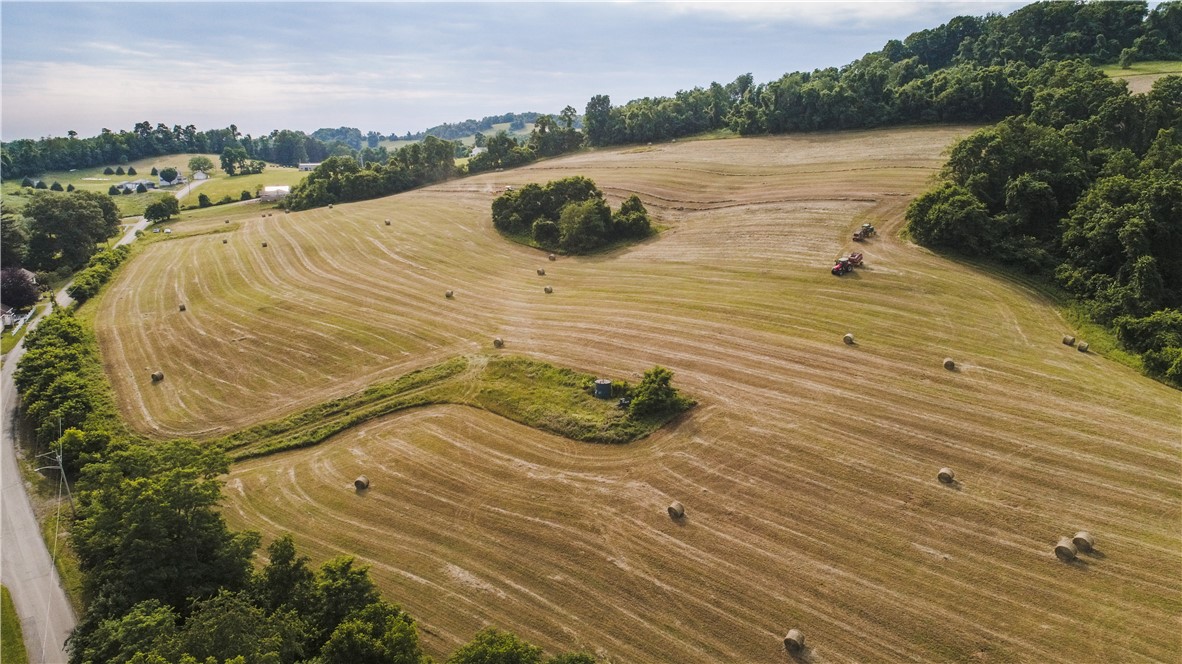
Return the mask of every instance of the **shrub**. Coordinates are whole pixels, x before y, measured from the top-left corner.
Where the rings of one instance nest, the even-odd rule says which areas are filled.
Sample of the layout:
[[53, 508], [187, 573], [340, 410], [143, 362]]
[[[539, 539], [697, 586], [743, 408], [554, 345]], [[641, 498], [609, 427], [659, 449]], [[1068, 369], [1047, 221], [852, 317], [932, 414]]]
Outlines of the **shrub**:
[[531, 230], [534, 241], [539, 245], [543, 247], [549, 248], [558, 246], [560, 235], [559, 225], [547, 219], [539, 219], [534, 222]]
[[252, 200], [253, 197], [249, 191], [243, 190], [240, 195], [240, 200], [245, 201]]
[[139, 183], [136, 188], [136, 193], [147, 193], [148, 189], [144, 183]]
[[154, 165], [149, 173], [153, 176], [158, 176], [159, 174], [158, 170]]
[[22, 179], [21, 186], [24, 187], [28, 187], [32, 188], [35, 184], [33, 180], [26, 176]]
[[136, 175], [138, 174], [135, 168], [133, 167], [128, 167], [127, 172], [128, 175]]
[[48, 188], [44, 181], [38, 181], [35, 186], [36, 189], [41, 189], [43, 190]]
[[117, 175], [124, 175], [125, 171], [122, 166], [118, 166], [120, 167], [116, 168], [115, 173]]
[[676, 389], [671, 386], [673, 373], [669, 370], [660, 366], [656, 366], [644, 373], [641, 381], [632, 391], [632, 400], [629, 410], [630, 415], [635, 417], [679, 411], [688, 408], [693, 402], [679, 395]]
[[206, 193], [200, 193], [198, 199], [198, 206], [202, 208], [209, 207], [213, 204]]
[[64, 188], [62, 186], [58, 181], [54, 181], [54, 183], [49, 187], [53, 191], [64, 191]]
[[219, 200], [217, 204], [226, 204], [234, 202], [232, 198], [228, 193]]
[[68, 184], [66, 188], [66, 192], [71, 192], [75, 191], [75, 186], [72, 184]]
[[104, 169], [103, 174], [106, 175], [114, 175], [115, 171], [109, 166]]

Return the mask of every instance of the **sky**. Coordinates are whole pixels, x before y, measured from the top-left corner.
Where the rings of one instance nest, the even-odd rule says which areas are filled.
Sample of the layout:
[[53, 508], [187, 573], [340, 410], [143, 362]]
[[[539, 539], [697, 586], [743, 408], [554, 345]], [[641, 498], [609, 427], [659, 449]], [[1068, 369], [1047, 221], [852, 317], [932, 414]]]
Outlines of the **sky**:
[[416, 132], [438, 124], [512, 112], [556, 113], [569, 104], [582, 113], [591, 96], [606, 93], [617, 106], [635, 98], [662, 96], [751, 73], [757, 83], [771, 81], [788, 72], [843, 65], [916, 31], [937, 26], [958, 15], [1006, 14], [1027, 3], [998, 1], [730, 2], [487, 2], [463, 3], [354, 2], [18, 2], [0, 1], [0, 136], [5, 140], [66, 135], [70, 129], [87, 138], [105, 129], [130, 131], [136, 122], [194, 125], [201, 131], [235, 124], [244, 134], [261, 135], [276, 129], [304, 130], [345, 126], [384, 134]]

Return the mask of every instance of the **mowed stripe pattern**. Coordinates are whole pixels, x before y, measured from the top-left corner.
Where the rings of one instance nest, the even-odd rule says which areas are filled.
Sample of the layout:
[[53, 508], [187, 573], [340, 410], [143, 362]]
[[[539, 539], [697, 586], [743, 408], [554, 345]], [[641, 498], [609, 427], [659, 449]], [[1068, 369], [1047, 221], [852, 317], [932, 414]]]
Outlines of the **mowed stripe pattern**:
[[[169, 378], [155, 387], [136, 373], [120, 385], [120, 404], [139, 429], [157, 434], [221, 432], [356, 388], [505, 338], [508, 351], [630, 381], [653, 364], [667, 365], [701, 405], [672, 427], [624, 448], [571, 443], [471, 409], [451, 405], [405, 412], [359, 427], [317, 448], [239, 464], [231, 474], [227, 513], [234, 524], [274, 535], [288, 530], [318, 560], [346, 551], [369, 561], [385, 591], [421, 619], [426, 644], [444, 655], [486, 623], [507, 627], [552, 650], [590, 646], [622, 661], [782, 661], [779, 638], [799, 626], [816, 661], [1123, 661], [1176, 659], [1179, 652], [1182, 473], [1178, 394], [1114, 364], [1058, 343], [1066, 328], [1038, 294], [895, 239], [903, 209], [942, 163], [941, 150], [966, 129], [950, 128], [688, 143], [584, 154], [356, 205], [244, 222], [224, 246], [217, 235], [164, 242], [139, 256], [100, 303], [100, 338], [112, 376], [159, 364]], [[660, 238], [606, 255], [546, 262], [542, 253], [505, 243], [489, 229], [488, 204], [498, 188], [577, 174], [591, 176], [614, 200], [636, 191], [666, 228]], [[1058, 537], [1083, 529], [1096, 535], [1098, 554], [1066, 566], [1051, 554]], [[828, 275], [829, 259], [855, 246], [866, 254], [867, 267], [840, 279]], [[212, 357], [180, 382], [172, 355], [204, 343]], [[865, 220], [884, 231], [867, 244], [852, 245], [848, 233]], [[155, 324], [170, 337], [144, 332], [139, 344], [111, 339]], [[686, 506], [685, 524], [670, 522], [664, 508], [674, 499]], [[960, 484], [948, 488], [935, 480], [939, 467], [953, 467]], [[223, 325], [251, 338], [235, 342], [216, 337]], [[373, 483], [361, 496], [351, 486], [360, 473]], [[316, 321], [295, 321], [301, 308], [320, 313]], [[223, 349], [253, 343], [240, 357]], [[181, 290], [190, 311], [175, 312]]]

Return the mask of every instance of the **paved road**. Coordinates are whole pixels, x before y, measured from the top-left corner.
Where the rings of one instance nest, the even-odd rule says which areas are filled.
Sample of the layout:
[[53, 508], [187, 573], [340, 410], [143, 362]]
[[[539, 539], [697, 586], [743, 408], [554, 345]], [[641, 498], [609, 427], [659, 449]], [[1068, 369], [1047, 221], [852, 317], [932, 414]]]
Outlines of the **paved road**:
[[[0, 458], [0, 580], [10, 590], [21, 624], [29, 659], [31, 663], [60, 664], [67, 660], [64, 643], [76, 624], [76, 619], [44, 542], [19, 470], [16, 450], [15, 429], [17, 397], [12, 375], [24, 349], [21, 343], [6, 355], [0, 377], [0, 420], [2, 427]], [[136, 231], [147, 227], [147, 222], [140, 218], [127, 228], [124, 235], [117, 244], [126, 244], [134, 239]], [[60, 305], [69, 306], [71, 300], [65, 292], [68, 284], [54, 296]], [[31, 329], [38, 323], [36, 319], [27, 323]]]

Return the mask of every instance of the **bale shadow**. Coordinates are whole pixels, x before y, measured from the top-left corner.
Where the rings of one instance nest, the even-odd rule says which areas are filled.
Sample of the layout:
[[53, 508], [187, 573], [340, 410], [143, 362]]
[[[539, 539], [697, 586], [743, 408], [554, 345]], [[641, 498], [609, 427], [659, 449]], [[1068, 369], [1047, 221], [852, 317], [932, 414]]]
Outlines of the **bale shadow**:
[[1081, 556], [1082, 555], [1098, 560], [1106, 559], [1106, 555], [1102, 552], [1093, 548], [1091, 551], [1081, 552]]
[[813, 655], [813, 649], [807, 645], [800, 649], [795, 651], [783, 648], [784, 651], [791, 660], [796, 662], [809, 663], [816, 661]]
[[938, 482], [943, 486], [951, 490], [958, 491], [962, 491], [962, 483], [958, 480], [954, 479], [950, 482]]

